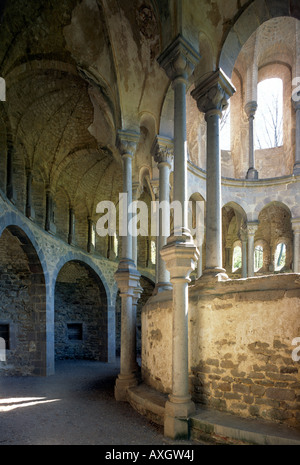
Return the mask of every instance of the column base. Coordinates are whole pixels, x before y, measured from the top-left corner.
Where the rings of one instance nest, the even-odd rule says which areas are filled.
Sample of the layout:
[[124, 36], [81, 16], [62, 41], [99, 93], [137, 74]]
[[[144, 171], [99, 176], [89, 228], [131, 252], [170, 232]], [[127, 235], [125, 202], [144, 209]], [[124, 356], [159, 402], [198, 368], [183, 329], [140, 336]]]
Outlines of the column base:
[[256, 169], [252, 168], [250, 168], [247, 173], [246, 178], [246, 179], [257, 180], [258, 180], [259, 177], [258, 172]]
[[202, 276], [197, 280], [204, 283], [226, 281], [230, 280], [230, 279], [227, 274], [225, 269], [215, 267], [217, 268], [208, 268], [204, 270]]
[[118, 401], [125, 401], [125, 403], [128, 399], [128, 393], [127, 395], [128, 388], [133, 387], [138, 385], [138, 380], [135, 374], [127, 375], [123, 375], [119, 374], [117, 379], [116, 379], [114, 391], [115, 400]]
[[190, 398], [182, 398], [182, 399], [171, 396], [165, 405], [164, 430], [165, 436], [175, 440], [182, 439], [188, 439], [190, 435], [189, 420], [191, 416], [195, 413], [195, 406]]
[[171, 283], [167, 282], [165, 283], [157, 283], [153, 292], [153, 295], [156, 295], [160, 293], [165, 291], [169, 291], [173, 289], [173, 287]]

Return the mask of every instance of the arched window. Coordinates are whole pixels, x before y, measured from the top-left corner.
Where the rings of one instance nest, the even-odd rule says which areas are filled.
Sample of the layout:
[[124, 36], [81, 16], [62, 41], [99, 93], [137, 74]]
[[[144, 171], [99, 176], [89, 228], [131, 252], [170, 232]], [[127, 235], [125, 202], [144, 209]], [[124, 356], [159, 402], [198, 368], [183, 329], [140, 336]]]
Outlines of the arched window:
[[283, 83], [281, 79], [277, 78], [273, 78], [269, 79], [265, 79], [258, 84], [257, 99], [258, 106], [255, 117], [255, 149], [265, 149], [277, 147], [283, 145]]
[[235, 246], [233, 252], [232, 268], [232, 272], [234, 272], [242, 267], [242, 250], [240, 246]]
[[286, 262], [286, 244], [284, 243], [279, 243], [276, 248], [274, 260], [274, 267], [275, 271], [279, 271], [285, 266]]
[[254, 271], [257, 272], [263, 265], [263, 247], [259, 245], [255, 247], [254, 256]]

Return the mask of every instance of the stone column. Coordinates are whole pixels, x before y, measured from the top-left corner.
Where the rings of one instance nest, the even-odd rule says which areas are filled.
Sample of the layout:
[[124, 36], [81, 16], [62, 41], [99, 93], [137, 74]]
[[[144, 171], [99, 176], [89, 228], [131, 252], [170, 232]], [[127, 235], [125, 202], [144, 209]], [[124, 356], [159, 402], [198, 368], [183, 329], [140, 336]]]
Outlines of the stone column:
[[295, 136], [296, 134], [295, 151], [295, 162], [293, 172], [293, 174], [298, 175], [300, 174], [300, 101], [293, 101], [294, 106], [296, 114], [296, 129]]
[[169, 141], [158, 137], [155, 141], [152, 148], [152, 152], [155, 161], [158, 165], [159, 175], [159, 203], [161, 207], [158, 212], [158, 227], [157, 246], [158, 250], [157, 257], [157, 279], [156, 288], [154, 293], [158, 293], [162, 291], [172, 289], [170, 281], [170, 274], [166, 267], [166, 263], [163, 259], [160, 252], [167, 243], [167, 239], [170, 234], [170, 174], [172, 159], [173, 144]]
[[206, 204], [206, 267], [203, 273], [203, 277], [207, 279], [214, 277], [221, 279], [228, 279], [222, 264], [222, 213], [221, 190], [221, 155], [219, 142], [220, 124], [220, 119], [222, 115], [222, 111], [228, 107], [228, 100], [233, 94], [235, 90], [221, 70], [217, 70], [204, 79], [195, 89], [192, 93], [193, 98], [197, 101], [197, 105], [200, 111], [204, 112], [207, 124], [207, 170], [206, 189], [207, 193]]
[[248, 238], [247, 233], [244, 229], [240, 231], [240, 236], [242, 244], [242, 278], [247, 278], [248, 273], [247, 272], [247, 244]]
[[254, 275], [254, 240], [256, 232], [258, 228], [258, 222], [248, 222], [247, 226], [248, 246], [248, 277], [253, 277]]
[[257, 108], [257, 102], [253, 101], [251, 101], [247, 103], [245, 107], [245, 111], [247, 115], [249, 123], [249, 168], [246, 177], [248, 179], [258, 179], [258, 172], [255, 168], [254, 145], [254, 121], [255, 115]]
[[70, 245], [74, 245], [75, 237], [75, 215], [74, 210], [71, 206], [69, 209], [69, 229], [68, 238], [68, 242]]
[[14, 187], [13, 176], [13, 154], [14, 150], [13, 147], [9, 147], [7, 153], [7, 168], [6, 189], [6, 194], [8, 199], [14, 204], [15, 204], [16, 200], [16, 195]]
[[294, 235], [294, 239], [293, 241], [294, 245], [293, 256], [293, 269], [294, 273], [300, 273], [300, 218], [296, 218], [292, 219], [292, 227]]
[[[132, 236], [133, 260], [135, 264], [135, 265], [137, 269], [138, 250], [138, 245], [137, 236], [136, 234]], [[132, 197], [133, 201], [138, 201], [139, 198], [143, 191], [143, 187], [138, 183], [136, 183], [133, 187], [132, 193]]]
[[34, 220], [35, 216], [35, 213], [32, 204], [32, 172], [29, 168], [27, 171], [26, 169], [26, 215], [28, 219]]
[[88, 234], [87, 249], [88, 253], [94, 253], [95, 251], [96, 245], [95, 241], [96, 237], [96, 233], [95, 224], [91, 217], [88, 217]]
[[120, 235], [122, 239], [122, 245], [121, 258], [115, 276], [120, 291], [121, 303], [121, 341], [120, 372], [115, 384], [115, 397], [117, 401], [123, 401], [127, 400], [127, 392], [128, 388], [138, 383], [137, 375], [136, 354], [136, 304], [140, 291], [140, 284], [139, 286], [140, 275], [137, 270], [133, 258], [132, 236], [129, 233], [128, 227], [131, 216], [128, 211], [128, 207], [132, 202], [132, 161], [138, 140], [138, 136], [135, 134], [123, 132], [119, 132], [118, 143], [118, 147], [122, 156], [123, 166], [123, 194], [126, 194], [127, 198], [124, 195], [122, 209], [122, 223], [120, 226]]
[[187, 179], [187, 148], [186, 125], [186, 94], [188, 78], [199, 58], [198, 54], [182, 36], [178, 36], [157, 60], [171, 80], [174, 92], [174, 191], [173, 202], [177, 202], [181, 207], [179, 219], [174, 220], [174, 230], [161, 251], [162, 256], [170, 273], [170, 279], [173, 286], [172, 339], [172, 391], [165, 406], [164, 434], [174, 439], [189, 436], [189, 417], [196, 411], [189, 392], [188, 339], [188, 284], [190, 280], [190, 274], [195, 268], [199, 254], [188, 228]]
[[53, 194], [50, 188], [49, 187], [46, 191], [46, 215], [45, 226], [45, 230], [51, 234], [55, 235], [56, 231], [56, 227], [54, 221], [54, 205]]

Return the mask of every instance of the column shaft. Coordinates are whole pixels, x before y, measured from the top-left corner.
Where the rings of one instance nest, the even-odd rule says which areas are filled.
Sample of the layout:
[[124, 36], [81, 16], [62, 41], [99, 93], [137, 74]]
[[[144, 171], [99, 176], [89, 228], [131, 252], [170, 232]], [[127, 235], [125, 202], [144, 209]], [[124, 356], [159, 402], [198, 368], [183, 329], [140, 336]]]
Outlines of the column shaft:
[[255, 234], [257, 230], [258, 226], [258, 222], [249, 222], [247, 226], [248, 242], [248, 277], [253, 277], [255, 273], [254, 268], [254, 244]]
[[254, 101], [252, 101], [247, 103], [245, 107], [245, 111], [248, 117], [249, 125], [249, 167], [246, 178], [249, 179], [258, 179], [258, 173], [255, 167], [254, 144], [254, 121], [255, 115], [257, 108], [257, 103]]
[[123, 205], [121, 206], [123, 215], [122, 220], [122, 248], [121, 258], [118, 269], [115, 274], [115, 278], [118, 284], [120, 290], [121, 302], [121, 340], [120, 371], [115, 386], [115, 398], [119, 401], [126, 401], [128, 388], [137, 384], [136, 369], [136, 303], [141, 291], [139, 283], [140, 276], [136, 268], [133, 258], [133, 246], [132, 237], [129, 231], [129, 222], [132, 215], [128, 209], [132, 202], [132, 166], [133, 152], [135, 152], [137, 136], [129, 133], [122, 133], [118, 142], [123, 162], [123, 194], [126, 194], [125, 199], [123, 195]]
[[300, 218], [296, 218], [292, 220], [292, 226], [294, 235], [294, 239], [293, 244], [294, 244], [293, 249], [293, 269], [294, 273], [300, 273]]
[[207, 197], [206, 202], [206, 267], [203, 274], [203, 279], [209, 279], [217, 277], [219, 279], [228, 279], [223, 268], [222, 257], [222, 212], [221, 189], [221, 157], [219, 141], [220, 123], [220, 119], [223, 110], [227, 108], [228, 104], [228, 100], [233, 94], [235, 90], [224, 74], [221, 70], [217, 70], [201, 81], [192, 93], [192, 95], [197, 102], [198, 109], [205, 113], [207, 125], [207, 146], [206, 169], [207, 173], [206, 186]]
[[207, 125], [207, 179], [206, 183], [207, 195], [206, 226], [206, 269], [211, 270], [218, 269], [222, 270], [222, 226], [221, 191], [221, 162], [219, 142], [219, 125], [220, 117], [219, 113], [213, 112], [206, 117]]
[[174, 230], [161, 251], [162, 256], [170, 273], [170, 278], [173, 285], [172, 356], [172, 392], [166, 405], [165, 410], [164, 430], [165, 435], [173, 438], [182, 437], [188, 437], [189, 432], [188, 423], [189, 417], [195, 408], [188, 389], [188, 342], [187, 325], [188, 303], [188, 288], [189, 276], [197, 261], [198, 253], [188, 228], [187, 187], [187, 149], [186, 126], [186, 90], [187, 80], [199, 58], [198, 54], [180, 34], [158, 59], [159, 63], [165, 70], [172, 82], [174, 93], [174, 193], [173, 200], [181, 205], [181, 214], [179, 220], [174, 220]]
[[295, 175], [299, 175], [300, 173], [300, 102], [296, 101], [298, 102], [294, 102], [294, 105], [296, 113], [296, 130], [295, 135], [296, 133], [295, 150], [295, 160], [294, 169], [293, 171]]
[[186, 206], [187, 196], [187, 147], [186, 124], [186, 82], [182, 79], [178, 79], [173, 83], [174, 93], [174, 154], [174, 200], [181, 202], [182, 210], [181, 224], [179, 225], [174, 224], [174, 234], [180, 236], [186, 231], [188, 230], [188, 211]]

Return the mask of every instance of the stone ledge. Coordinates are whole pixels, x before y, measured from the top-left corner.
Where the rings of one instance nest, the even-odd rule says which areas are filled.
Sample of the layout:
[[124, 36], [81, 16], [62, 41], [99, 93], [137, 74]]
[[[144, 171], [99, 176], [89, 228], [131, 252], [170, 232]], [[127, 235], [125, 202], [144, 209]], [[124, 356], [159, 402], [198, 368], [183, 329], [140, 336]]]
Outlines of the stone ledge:
[[147, 418], [157, 424], [162, 425], [164, 424], [164, 420], [165, 404], [168, 398], [166, 394], [163, 394], [144, 384], [139, 385], [128, 389], [127, 393], [128, 395], [128, 400], [130, 404], [134, 409]]
[[192, 438], [197, 439], [208, 435], [215, 439], [220, 438], [224, 440], [235, 440], [254, 445], [300, 445], [300, 430], [292, 428], [282, 425], [274, 424], [260, 420], [237, 417], [230, 414], [209, 409], [204, 407], [197, 407], [196, 415], [191, 418], [191, 430]]
[[[212, 439], [219, 442], [230, 443], [230, 441], [236, 441], [253, 445], [300, 445], [300, 430], [277, 424], [273, 424], [267, 421], [238, 417], [225, 412], [220, 412], [198, 404], [196, 407], [196, 414], [191, 417], [190, 424], [191, 438], [196, 440], [199, 439]], [[144, 384], [139, 385], [128, 389], [128, 400], [130, 404], [136, 411], [155, 423], [160, 425], [164, 424], [165, 403], [168, 398], [167, 394], [163, 394]]]

